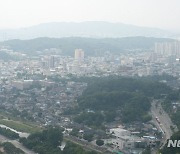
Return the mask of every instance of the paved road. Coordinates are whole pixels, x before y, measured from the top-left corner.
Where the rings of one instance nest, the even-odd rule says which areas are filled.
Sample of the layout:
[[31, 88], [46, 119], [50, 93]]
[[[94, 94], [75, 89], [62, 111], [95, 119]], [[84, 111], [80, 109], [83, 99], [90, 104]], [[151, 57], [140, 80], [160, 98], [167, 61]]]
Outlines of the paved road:
[[[151, 111], [153, 119], [154, 122], [159, 130], [163, 132], [163, 136], [162, 145], [161, 147], [163, 147], [166, 143], [167, 140], [170, 139], [171, 135], [172, 137], [173, 131], [171, 130], [171, 126], [172, 126], [176, 128], [175, 131], [178, 131], [176, 126], [174, 125], [169, 116], [163, 109], [161, 105], [161, 102], [155, 101], [153, 101], [152, 104]], [[155, 119], [158, 118], [159, 120], [159, 122]]]
[[10, 142], [11, 143], [16, 147], [20, 149], [26, 153], [27, 154], [36, 154], [34, 152], [30, 150], [25, 147], [20, 143], [16, 140], [11, 140], [1, 135], [0, 136], [0, 141], [3, 142]]

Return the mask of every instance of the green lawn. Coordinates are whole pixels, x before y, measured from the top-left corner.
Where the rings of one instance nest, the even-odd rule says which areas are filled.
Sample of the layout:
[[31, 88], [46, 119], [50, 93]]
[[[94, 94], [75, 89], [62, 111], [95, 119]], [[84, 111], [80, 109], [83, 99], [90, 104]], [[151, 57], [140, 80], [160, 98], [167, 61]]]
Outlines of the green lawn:
[[35, 125], [31, 124], [18, 121], [8, 120], [0, 119], [0, 124], [6, 125], [6, 126], [14, 129], [18, 131], [24, 132], [31, 133], [37, 132], [42, 130], [43, 129]]

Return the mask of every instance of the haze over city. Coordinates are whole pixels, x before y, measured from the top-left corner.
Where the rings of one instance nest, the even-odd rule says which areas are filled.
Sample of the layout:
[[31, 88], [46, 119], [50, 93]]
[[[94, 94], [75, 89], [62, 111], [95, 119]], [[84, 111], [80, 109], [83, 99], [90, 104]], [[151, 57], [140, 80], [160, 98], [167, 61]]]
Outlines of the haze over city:
[[147, 1], [143, 0], [138, 0], [134, 1], [130, 0], [2, 0], [0, 3], [0, 29], [9, 28], [14, 28], [27, 27], [38, 24], [42, 23], [55, 22], [71, 22], [94, 21], [102, 21], [115, 22], [136, 25], [138, 26], [153, 27], [179, 32], [180, 30], [180, 22], [179, 18], [180, 10], [179, 8], [180, 4], [180, 0], [151, 0]]
[[0, 0], [0, 154], [180, 154], [180, 65], [180, 0]]

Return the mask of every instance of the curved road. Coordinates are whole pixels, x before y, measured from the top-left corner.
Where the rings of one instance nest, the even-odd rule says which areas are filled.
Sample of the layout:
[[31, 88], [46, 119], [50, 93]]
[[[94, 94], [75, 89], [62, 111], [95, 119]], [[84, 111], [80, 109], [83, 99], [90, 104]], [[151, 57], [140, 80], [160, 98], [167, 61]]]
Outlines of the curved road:
[[[151, 110], [153, 120], [155, 124], [159, 130], [160, 131], [163, 133], [162, 145], [161, 148], [165, 145], [167, 140], [172, 136], [173, 132], [171, 129], [171, 125], [172, 126], [176, 129], [173, 131], [178, 131], [177, 127], [174, 125], [169, 116], [163, 109], [161, 105], [161, 102], [159, 102], [156, 100], [155, 99], [152, 103]], [[158, 117], [159, 121], [159, 122], [156, 120]]]

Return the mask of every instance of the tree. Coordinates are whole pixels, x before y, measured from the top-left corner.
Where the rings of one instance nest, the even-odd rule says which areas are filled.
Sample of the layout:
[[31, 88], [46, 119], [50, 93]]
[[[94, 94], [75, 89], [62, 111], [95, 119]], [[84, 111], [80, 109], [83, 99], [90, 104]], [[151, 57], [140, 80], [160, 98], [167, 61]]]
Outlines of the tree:
[[151, 154], [151, 151], [149, 147], [145, 149], [145, 152], [144, 150], [142, 154]]
[[62, 133], [63, 129], [59, 128], [55, 128], [51, 127], [41, 132], [31, 134], [27, 139], [25, 138], [21, 138], [20, 141], [25, 146], [30, 149], [31, 149], [40, 154], [52, 154], [50, 153], [56, 154], [60, 154], [62, 153], [59, 147], [57, 146], [61, 145], [61, 143], [63, 139], [63, 135]]
[[63, 151], [63, 154], [98, 154], [96, 152], [92, 151], [86, 151], [81, 147], [78, 145], [68, 141]]
[[77, 137], [79, 132], [79, 129], [75, 128], [74, 127], [70, 133], [70, 135], [75, 136]]
[[83, 139], [89, 141], [87, 142], [91, 142], [93, 139], [93, 137], [94, 135], [90, 133], [84, 133], [83, 138]]
[[99, 146], [100, 146], [104, 145], [104, 141], [99, 139], [100, 140], [96, 140], [96, 144]]

